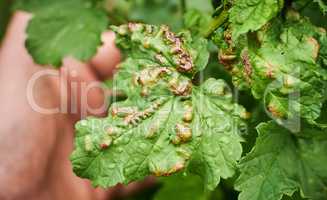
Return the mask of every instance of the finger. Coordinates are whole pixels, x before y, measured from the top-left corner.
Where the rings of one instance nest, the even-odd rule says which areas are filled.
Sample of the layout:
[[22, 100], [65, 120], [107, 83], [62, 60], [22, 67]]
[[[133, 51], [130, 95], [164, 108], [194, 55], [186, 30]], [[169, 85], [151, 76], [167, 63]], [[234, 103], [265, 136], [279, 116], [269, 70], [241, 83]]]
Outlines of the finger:
[[120, 60], [120, 53], [114, 44], [115, 36], [113, 32], [107, 31], [102, 34], [102, 39], [103, 45], [98, 50], [97, 54], [86, 64], [70, 58], [64, 59], [63, 66], [61, 70], [62, 73], [68, 81], [68, 107], [72, 113], [79, 118], [83, 118], [85, 114], [92, 115], [102, 116], [106, 113], [107, 107], [107, 97], [110, 91], [107, 90], [101, 86], [99, 79], [104, 80], [112, 76], [116, 66]]
[[121, 55], [120, 57], [120, 52], [115, 45], [115, 35], [112, 31], [107, 31], [102, 34], [102, 40], [103, 44], [98, 50], [97, 54], [92, 58], [90, 63], [91, 65], [97, 73], [102, 80], [110, 77], [114, 74], [115, 67], [120, 61]]
[[[72, 145], [72, 125], [69, 120], [61, 115], [42, 114], [41, 112], [35, 111], [26, 97], [27, 92], [26, 88], [33, 75], [37, 72], [47, 71], [48, 69], [35, 64], [33, 60], [24, 47], [25, 37], [25, 29], [31, 15], [24, 12], [16, 12], [13, 16], [9, 25], [0, 50], [0, 79], [2, 83], [0, 86], [1, 104], [0, 110], [3, 115], [2, 121], [6, 124], [1, 125], [0, 132], [4, 138], [0, 144], [4, 150], [0, 155], [2, 161], [4, 161], [0, 168], [1, 179], [0, 186], [4, 190], [0, 191], [0, 196], [4, 195], [10, 199], [14, 196], [24, 194], [39, 195], [44, 189], [49, 190], [56, 188], [51, 192], [52, 196], [59, 194], [63, 194], [67, 196], [72, 196], [83, 193], [82, 198], [69, 198], [72, 199], [93, 199], [86, 196], [95, 194], [89, 184], [85, 185], [83, 181], [75, 176], [71, 173], [71, 166], [67, 158], [71, 151]], [[64, 74], [53, 76], [55, 77], [48, 76], [38, 79], [32, 93], [36, 104], [44, 108], [57, 108], [59, 100], [62, 101], [63, 92], [58, 94], [61, 83], [59, 80], [64, 80]], [[63, 64], [69, 68], [76, 67], [77, 72], [80, 76], [80, 80], [85, 80], [89, 82], [96, 80], [96, 76], [90, 72], [91, 68], [85, 64], [75, 61], [72, 59], [66, 59]], [[98, 99], [100, 95], [90, 92], [87, 96]], [[44, 188], [38, 183], [44, 183], [50, 187]], [[103, 195], [103, 191], [96, 190], [99, 196]], [[52, 179], [44, 178], [53, 173]], [[21, 185], [22, 187], [12, 187], [16, 185]], [[51, 72], [58, 72], [55, 69]], [[67, 127], [62, 126], [67, 123]], [[63, 192], [58, 192], [59, 188]], [[29, 161], [25, 162], [27, 157]]]
[[113, 32], [109, 31], [103, 33], [102, 36], [103, 45], [98, 50], [97, 54], [86, 64], [71, 58], [64, 59], [63, 66], [61, 69], [61, 73], [67, 81], [67, 95], [68, 93], [67, 101], [69, 105], [66, 106], [70, 112], [72, 114], [78, 119], [85, 117], [87, 115], [91, 115], [104, 116], [107, 110], [107, 97], [110, 91], [102, 87], [102, 85], [99, 81], [99, 79], [103, 80], [112, 76], [116, 65], [120, 62], [120, 52], [116, 47], [114, 42], [115, 36]]
[[[1, 107], [0, 105], [1, 121], [0, 133], [1, 137], [0, 144], [1, 148], [0, 155], [1, 160], [0, 171], [0, 193], [1, 199], [19, 199], [14, 197], [33, 193], [38, 189], [39, 183], [43, 183], [43, 179], [47, 172], [49, 158], [53, 150], [56, 134], [55, 130], [56, 124], [53, 119], [53, 116], [45, 115], [35, 111], [30, 103], [26, 98], [27, 94], [26, 87], [31, 76], [39, 68], [33, 62], [24, 47], [24, 43], [25, 37], [24, 33], [26, 24], [30, 17], [28, 13], [19, 12], [14, 14], [8, 27], [0, 52], [0, 81], [1, 79], [0, 91]], [[35, 92], [33, 96], [37, 103], [45, 107], [54, 107], [53, 99], [45, 99], [42, 97], [51, 95], [51, 81], [47, 79], [40, 79], [38, 84], [33, 89], [41, 91]]]
[[62, 77], [60, 83], [60, 94], [63, 102], [68, 102], [68, 105], [64, 105], [64, 108], [66, 108], [68, 113], [72, 114], [73, 117], [77, 119], [83, 118], [89, 115], [93, 115], [100, 116], [104, 115], [107, 109], [107, 100], [106, 102], [107, 91], [102, 84], [98, 79], [96, 75], [89, 65], [76, 60], [72, 58], [64, 58], [63, 65], [60, 70]]

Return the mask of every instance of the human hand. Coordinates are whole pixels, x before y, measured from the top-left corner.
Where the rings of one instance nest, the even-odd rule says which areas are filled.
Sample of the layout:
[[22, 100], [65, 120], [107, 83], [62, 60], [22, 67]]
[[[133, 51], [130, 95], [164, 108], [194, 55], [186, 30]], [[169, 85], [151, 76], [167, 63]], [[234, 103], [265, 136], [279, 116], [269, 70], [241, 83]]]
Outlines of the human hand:
[[[60, 199], [107, 199], [118, 193], [132, 192], [143, 185], [135, 184], [127, 188], [120, 186], [106, 191], [99, 189], [93, 189], [88, 181], [79, 178], [73, 174], [69, 158], [73, 145], [73, 126], [75, 122], [86, 114], [97, 115], [103, 115], [106, 111], [105, 103], [107, 91], [99, 87], [89, 87], [112, 75], [115, 65], [119, 62], [120, 56], [119, 52], [114, 45], [114, 35], [110, 31], [103, 34], [103, 45], [99, 50], [96, 56], [87, 63], [82, 63], [71, 58], [66, 58], [60, 71], [36, 65], [28, 54], [24, 46], [25, 34], [25, 28], [30, 17], [29, 13], [17, 12], [13, 16], [0, 50], [0, 78], [1, 82], [0, 89], [1, 93], [0, 116], [1, 125], [0, 130], [0, 199], [31, 199], [35, 200]], [[50, 111], [47, 115], [43, 111]], [[151, 180], [144, 184], [151, 184]], [[40, 75], [35, 79], [36, 74]]]

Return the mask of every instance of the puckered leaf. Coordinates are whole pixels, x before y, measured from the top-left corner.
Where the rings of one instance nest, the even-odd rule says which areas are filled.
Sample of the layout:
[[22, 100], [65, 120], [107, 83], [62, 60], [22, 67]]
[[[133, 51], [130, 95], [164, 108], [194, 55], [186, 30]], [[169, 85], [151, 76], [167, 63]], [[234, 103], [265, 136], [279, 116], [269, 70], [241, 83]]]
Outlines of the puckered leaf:
[[[238, 54], [227, 57], [223, 54], [231, 53], [229, 48], [220, 54], [221, 60], [232, 73], [234, 83], [240, 88], [250, 88], [254, 97], [264, 100], [267, 111], [282, 124], [286, 124], [285, 119], [292, 120], [302, 117], [313, 124], [320, 115], [322, 105], [325, 100], [324, 95], [326, 88], [326, 84], [327, 72], [325, 68], [326, 56], [326, 31], [321, 28], [317, 28], [305, 19], [301, 19], [297, 13], [289, 13], [288, 20], [284, 25], [277, 20], [261, 29], [257, 34], [255, 39], [250, 35], [247, 43], [242, 42], [244, 47]], [[288, 126], [295, 131], [294, 126], [290, 122]]]
[[166, 176], [182, 170], [187, 170], [202, 176], [208, 189], [214, 189], [219, 181], [220, 177], [226, 178], [233, 175], [236, 162], [240, 157], [242, 152], [240, 142], [239, 127], [243, 125], [241, 118], [246, 116], [245, 109], [232, 102], [232, 96], [225, 83], [221, 80], [209, 79], [200, 86], [193, 85], [191, 79], [197, 71], [203, 69], [207, 61], [206, 40], [199, 38], [191, 38], [188, 32], [174, 34], [165, 26], [159, 27], [140, 24], [130, 24], [112, 28], [117, 32], [117, 43], [125, 52], [128, 57], [119, 67], [119, 71], [114, 78], [114, 83], [119, 84], [116, 88], [127, 95], [127, 100], [113, 104], [110, 109], [108, 117], [101, 119], [89, 118], [76, 124], [76, 138], [75, 149], [71, 158], [75, 173], [82, 177], [90, 179], [95, 186], [109, 187], [119, 183], [126, 183], [143, 178], [148, 175]]
[[36, 13], [29, 23], [27, 30], [27, 35], [26, 46], [29, 52], [37, 63], [42, 64], [49, 64], [55, 66], [60, 66], [63, 58], [70, 56], [74, 57], [83, 61], [90, 59], [96, 52], [97, 48], [101, 43], [101, 33], [106, 30], [108, 23], [105, 13], [100, 10], [93, 8], [89, 2], [81, 0], [76, 0], [74, 1], [53, 3], [48, 6], [44, 5], [43, 4], [36, 8]]
[[291, 196], [296, 190], [300, 190], [303, 197], [317, 200], [325, 198], [327, 194], [325, 189], [327, 184], [327, 167], [322, 164], [326, 162], [327, 156], [327, 138], [323, 131], [307, 127], [306, 126], [300, 134], [304, 137], [295, 138], [288, 130], [281, 127], [273, 122], [259, 124], [258, 129], [259, 135], [256, 144], [252, 151], [241, 160], [240, 166], [241, 174], [236, 183], [236, 189], [241, 191], [239, 198], [241, 200], [259, 200], [263, 199], [270, 200], [277, 200], [281, 199], [283, 195]]
[[[207, 50], [207, 41], [202, 37], [192, 38], [189, 32], [180, 32], [178, 35], [171, 32], [168, 27], [164, 25], [160, 27], [156, 26], [136, 24], [134, 23], [129, 23], [128, 25], [117, 27], [113, 27], [113, 30], [121, 36], [117, 40], [117, 44], [121, 49], [129, 54], [133, 54], [133, 56], [141, 60], [141, 58], [155, 62], [159, 65], [169, 65], [174, 68], [179, 69], [179, 71], [187, 73], [191, 75], [205, 68], [208, 61], [209, 53]], [[130, 36], [129, 30], [133, 31]], [[133, 42], [133, 45], [129, 44]]]
[[277, 15], [283, 6], [283, 0], [237, 0], [234, 4], [230, 11], [230, 20], [232, 28], [233, 34], [233, 38], [236, 39], [241, 34], [246, 33], [250, 31], [255, 31], [259, 29], [269, 21]]

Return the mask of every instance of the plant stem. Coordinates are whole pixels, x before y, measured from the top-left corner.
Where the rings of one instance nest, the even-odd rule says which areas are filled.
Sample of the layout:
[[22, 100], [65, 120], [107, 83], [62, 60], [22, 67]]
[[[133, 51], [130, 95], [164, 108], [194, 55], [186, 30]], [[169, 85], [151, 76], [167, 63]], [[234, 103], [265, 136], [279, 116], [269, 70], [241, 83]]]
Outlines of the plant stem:
[[219, 16], [213, 18], [211, 22], [210, 23], [209, 27], [203, 34], [203, 36], [207, 38], [219, 27], [227, 20], [228, 16], [228, 10], [223, 10], [219, 15]]

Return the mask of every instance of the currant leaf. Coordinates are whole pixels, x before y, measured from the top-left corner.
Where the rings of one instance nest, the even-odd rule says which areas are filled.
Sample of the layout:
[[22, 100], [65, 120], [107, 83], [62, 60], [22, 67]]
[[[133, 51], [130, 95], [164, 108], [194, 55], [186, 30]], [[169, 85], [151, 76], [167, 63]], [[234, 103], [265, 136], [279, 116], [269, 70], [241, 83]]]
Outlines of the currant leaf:
[[78, 1], [68, 3], [58, 3], [53, 6], [42, 8], [41, 11], [37, 11], [33, 18], [31, 19], [27, 28], [27, 34], [26, 47], [36, 63], [44, 65], [49, 64], [57, 67], [61, 65], [63, 58], [70, 56], [85, 61], [91, 58], [96, 52], [98, 47], [101, 43], [101, 33], [106, 30], [108, 24], [108, 20], [105, 13], [101, 10], [90, 7], [90, 4], [79, 4]]
[[210, 26], [211, 16], [208, 14], [204, 12], [202, 12], [196, 9], [189, 9], [184, 15], [184, 28], [191, 31], [193, 35], [194, 34], [203, 34], [204, 31]]
[[234, 4], [230, 11], [230, 19], [232, 30], [233, 39], [237, 39], [240, 35], [246, 33], [250, 31], [255, 31], [259, 29], [269, 21], [273, 18], [276, 17], [279, 12], [283, 6], [283, 0], [239, 0], [234, 2]]
[[13, 3], [13, 10], [22, 10], [33, 13], [42, 12], [53, 9], [62, 8], [62, 6], [75, 7], [77, 6], [90, 7], [98, 1], [99, 0], [72, 0], [68, 1], [64, 0], [59, 0], [55, 1], [49, 0], [18, 0], [14, 2]]
[[319, 6], [323, 14], [326, 14], [327, 12], [327, 3], [325, 1], [321, 0], [314, 0], [314, 2], [318, 3]]
[[[303, 118], [308, 122], [312, 124], [316, 124], [315, 120], [320, 116], [322, 105], [325, 100], [324, 93], [326, 89], [327, 72], [325, 68], [326, 56], [326, 30], [313, 26], [306, 18], [300, 18], [297, 13], [288, 13], [289, 22], [282, 24], [278, 19], [267, 25], [256, 34], [256, 40], [253, 40], [252, 36], [241, 40], [247, 40], [240, 45], [238, 44], [241, 50], [231, 50], [230, 46], [222, 51], [220, 57], [222, 63], [225, 64], [232, 74], [234, 84], [241, 89], [250, 88], [254, 97], [258, 99], [263, 99], [268, 112], [281, 124], [286, 123], [285, 119], [292, 121], [298, 118]], [[296, 130], [291, 122], [288, 128]], [[227, 55], [232, 55], [233, 57]]]
[[[159, 65], [170, 65], [181, 72], [185, 72], [192, 75], [201, 70], [204, 69], [208, 61], [209, 53], [207, 50], [207, 42], [205, 39], [200, 37], [192, 38], [189, 32], [186, 31], [176, 34], [170, 31], [168, 26], [162, 25], [161, 27], [134, 23], [129, 23], [128, 25], [124, 25], [117, 27], [111, 27], [120, 37], [117, 38], [117, 45], [127, 54], [131, 57], [143, 58], [153, 61]], [[131, 42], [135, 45], [130, 45]]]
[[327, 138], [324, 132], [308, 126], [303, 128], [300, 134], [304, 137], [295, 137], [292, 133], [273, 122], [261, 123], [257, 128], [259, 136], [253, 150], [241, 160], [240, 165], [241, 174], [236, 183], [236, 189], [241, 191], [239, 198], [241, 200], [254, 200], [258, 199], [277, 200], [282, 199], [283, 195], [291, 196], [295, 191], [300, 190], [303, 198], [318, 199], [325, 199], [326, 194], [326, 184], [327, 168], [320, 164], [326, 162], [327, 156], [326, 157], [327, 150], [326, 146], [327, 142]]
[[102, 119], [88, 118], [77, 123], [75, 149], [71, 158], [73, 165], [74, 172], [81, 177], [90, 179], [95, 186], [109, 187], [121, 183], [128, 183], [132, 181], [141, 179], [148, 175], [167, 176], [182, 170], [193, 172], [203, 177], [206, 187], [213, 190], [221, 178], [227, 178], [233, 175], [237, 161], [240, 157], [242, 152], [239, 133], [244, 125], [242, 119], [247, 117], [245, 109], [237, 104], [233, 103], [232, 96], [225, 82], [221, 80], [209, 79], [200, 86], [194, 86], [191, 80], [195, 73], [203, 68], [207, 61], [206, 41], [201, 38], [194, 39], [187, 31], [177, 34], [172, 32], [165, 26], [159, 27], [141, 24], [130, 24], [112, 28], [117, 34], [117, 43], [128, 57], [119, 67], [119, 71], [114, 78], [114, 82], [119, 85], [115, 88], [125, 93], [127, 97], [125, 101], [114, 103], [109, 110], [109, 116]]

